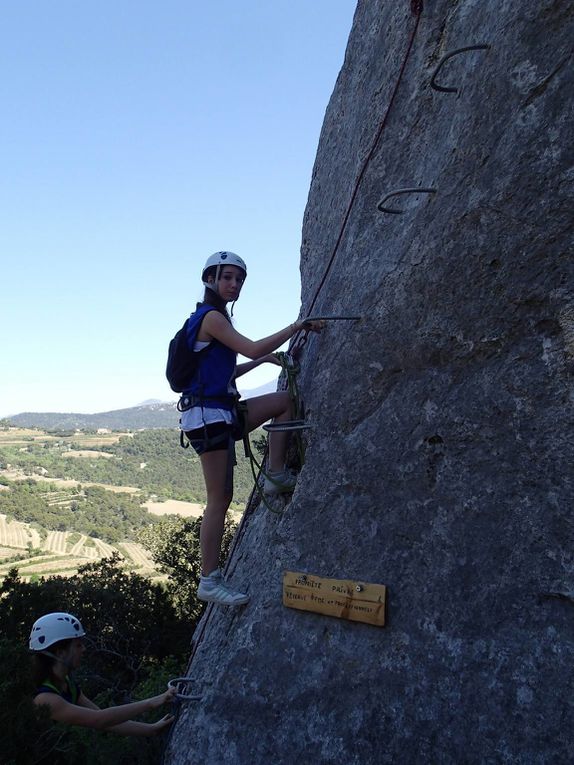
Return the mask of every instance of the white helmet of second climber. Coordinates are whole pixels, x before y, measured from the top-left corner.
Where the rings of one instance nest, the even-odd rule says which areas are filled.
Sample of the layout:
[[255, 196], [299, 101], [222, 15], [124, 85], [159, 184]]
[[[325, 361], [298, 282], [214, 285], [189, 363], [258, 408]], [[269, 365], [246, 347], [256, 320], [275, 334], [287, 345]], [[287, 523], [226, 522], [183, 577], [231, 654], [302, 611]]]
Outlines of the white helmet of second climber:
[[230, 251], [218, 251], [208, 258], [202, 270], [202, 280], [205, 284], [207, 276], [206, 272], [210, 269], [215, 267], [217, 269], [216, 274], [216, 281], [218, 280], [219, 270], [219, 266], [230, 265], [235, 266], [243, 270], [243, 271], [247, 277], [247, 268], [245, 263], [241, 257]]
[[32, 628], [29, 641], [29, 648], [33, 651], [41, 651], [62, 640], [77, 638], [85, 636], [85, 632], [79, 620], [71, 614], [63, 612], [53, 612], [45, 615], [36, 620]]

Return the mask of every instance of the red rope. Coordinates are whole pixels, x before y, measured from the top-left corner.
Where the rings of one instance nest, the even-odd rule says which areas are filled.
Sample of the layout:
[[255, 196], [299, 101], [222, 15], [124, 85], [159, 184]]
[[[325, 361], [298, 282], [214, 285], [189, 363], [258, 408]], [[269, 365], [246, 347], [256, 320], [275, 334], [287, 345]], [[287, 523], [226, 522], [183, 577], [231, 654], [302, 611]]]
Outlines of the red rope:
[[[381, 122], [370, 149], [358, 175], [351, 198], [346, 211], [337, 240], [325, 271], [306, 314], [311, 315], [314, 305], [330, 271], [342, 240], [359, 188], [369, 164], [376, 150], [386, 124], [403, 76], [416, 34], [423, 8], [422, 0], [411, 0], [411, 10], [417, 17], [408, 42], [407, 49], [399, 73], [398, 77], [385, 113]], [[296, 343], [295, 338], [291, 344], [294, 353]]]

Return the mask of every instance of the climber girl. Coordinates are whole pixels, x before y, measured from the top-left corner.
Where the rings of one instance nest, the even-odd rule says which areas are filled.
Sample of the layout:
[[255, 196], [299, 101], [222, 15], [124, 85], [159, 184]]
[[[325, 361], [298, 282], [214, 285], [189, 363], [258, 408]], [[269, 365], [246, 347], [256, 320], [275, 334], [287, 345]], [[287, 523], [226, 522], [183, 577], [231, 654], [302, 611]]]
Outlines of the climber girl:
[[104, 730], [127, 736], [153, 736], [161, 732], [173, 722], [173, 716], [167, 715], [154, 723], [137, 722], [130, 718], [158, 708], [172, 700], [177, 691], [174, 687], [161, 694], [140, 701], [102, 709], [85, 696], [70, 674], [80, 666], [85, 649], [83, 639], [86, 633], [78, 619], [69, 613], [56, 612], [41, 616], [33, 625], [29, 641], [29, 647], [33, 655], [33, 675], [36, 685], [34, 703], [38, 706], [48, 706], [52, 720], [67, 724]]
[[[273, 352], [300, 330], [320, 332], [324, 326], [322, 321], [306, 322], [299, 321], [261, 340], [253, 341], [240, 334], [233, 328], [227, 306], [238, 299], [247, 274], [246, 264], [237, 254], [223, 250], [209, 257], [202, 271], [202, 281], [205, 287], [204, 298], [188, 321], [187, 335], [189, 346], [198, 354], [193, 380], [180, 399], [181, 428], [200, 457], [208, 497], [200, 529], [202, 572], [198, 589], [198, 598], [234, 607], [247, 603], [249, 598], [246, 594], [232, 590], [223, 579], [218, 566], [225, 519], [233, 495], [232, 474], [234, 459], [234, 442], [272, 418], [277, 422], [289, 421], [292, 416], [291, 401], [288, 392], [276, 392], [247, 400], [243, 426], [238, 423], [236, 378], [265, 362], [279, 364]], [[273, 432], [269, 439], [269, 462], [264, 491], [269, 494], [293, 491], [296, 478], [285, 469], [285, 460], [288, 432]], [[236, 366], [238, 352], [253, 360]]]

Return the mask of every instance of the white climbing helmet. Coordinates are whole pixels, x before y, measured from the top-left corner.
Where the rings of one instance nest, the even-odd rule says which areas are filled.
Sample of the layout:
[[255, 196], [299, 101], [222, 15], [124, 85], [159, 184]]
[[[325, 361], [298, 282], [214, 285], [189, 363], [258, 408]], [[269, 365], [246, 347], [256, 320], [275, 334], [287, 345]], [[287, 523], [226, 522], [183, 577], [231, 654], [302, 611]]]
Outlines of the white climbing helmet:
[[218, 251], [208, 258], [202, 271], [202, 280], [206, 285], [206, 271], [213, 267], [217, 267], [216, 278], [217, 283], [219, 276], [219, 267], [226, 265], [233, 265], [243, 270], [247, 277], [247, 268], [245, 263], [241, 257], [230, 251]]
[[79, 620], [71, 614], [63, 612], [53, 612], [45, 615], [37, 619], [32, 628], [29, 641], [29, 648], [33, 651], [42, 651], [54, 644], [62, 640], [77, 638], [85, 636], [85, 632]]

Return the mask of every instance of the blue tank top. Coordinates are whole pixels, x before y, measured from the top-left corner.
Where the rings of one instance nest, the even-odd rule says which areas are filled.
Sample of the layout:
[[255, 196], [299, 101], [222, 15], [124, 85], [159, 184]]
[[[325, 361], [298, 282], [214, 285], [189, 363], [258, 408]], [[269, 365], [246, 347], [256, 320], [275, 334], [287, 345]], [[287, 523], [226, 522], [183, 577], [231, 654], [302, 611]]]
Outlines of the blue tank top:
[[[181, 395], [191, 395], [197, 399], [197, 404], [207, 408], [217, 408], [231, 411], [234, 407], [238, 396], [234, 381], [237, 354], [218, 340], [212, 339], [207, 347], [198, 352], [198, 368], [190, 385]], [[209, 311], [218, 309], [208, 304], [200, 304], [194, 313], [189, 317], [187, 329], [187, 339], [189, 347], [193, 352], [194, 347], [201, 324], [205, 316]]]

